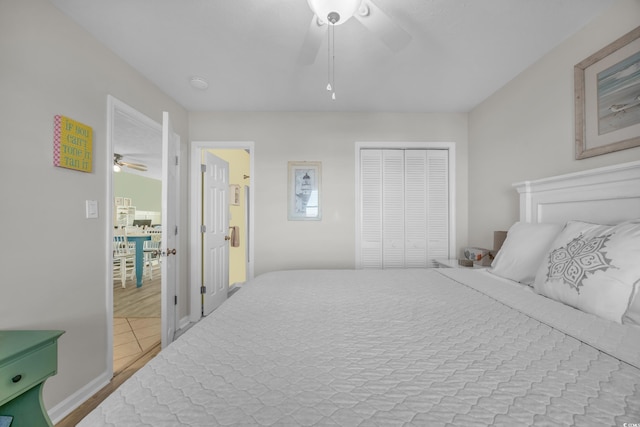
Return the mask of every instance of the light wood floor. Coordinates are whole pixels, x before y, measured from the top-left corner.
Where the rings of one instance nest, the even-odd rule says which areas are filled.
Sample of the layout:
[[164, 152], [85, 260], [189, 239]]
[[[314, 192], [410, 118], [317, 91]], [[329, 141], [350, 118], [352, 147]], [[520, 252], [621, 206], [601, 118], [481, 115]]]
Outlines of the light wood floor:
[[154, 269], [153, 280], [145, 276], [141, 287], [137, 289], [135, 280], [129, 278], [126, 282], [126, 288], [122, 288], [120, 280], [114, 281], [114, 317], [118, 318], [135, 317], [161, 317], [160, 297], [161, 287], [161, 278], [160, 269]]
[[114, 350], [113, 354], [114, 374], [116, 374], [151, 347], [160, 341], [161, 323], [161, 272], [159, 266], [155, 266], [152, 279], [145, 275], [141, 287], [137, 287], [134, 279], [127, 280], [126, 287], [122, 288], [120, 280], [114, 280], [114, 321], [113, 325], [114, 337]]

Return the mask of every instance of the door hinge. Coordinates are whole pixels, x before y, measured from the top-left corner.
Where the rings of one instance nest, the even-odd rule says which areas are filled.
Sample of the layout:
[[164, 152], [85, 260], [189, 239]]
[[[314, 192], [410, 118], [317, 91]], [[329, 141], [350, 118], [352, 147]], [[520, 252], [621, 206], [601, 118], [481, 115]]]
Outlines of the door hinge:
[[201, 294], [206, 294], [206, 286], [201, 286], [201, 290], [200, 288]]
[[174, 305], [177, 305], [178, 303], [178, 298], [176, 294], [174, 297]]
[[176, 155], [175, 158], [175, 166], [178, 166], [179, 164], [179, 156]]
[[202, 224], [201, 227], [201, 233], [206, 233], [206, 225]]
[[206, 172], [206, 164], [201, 164], [201, 172], [204, 173]]
[[174, 235], [178, 235], [178, 227], [176, 224], [175, 229], [175, 231]]

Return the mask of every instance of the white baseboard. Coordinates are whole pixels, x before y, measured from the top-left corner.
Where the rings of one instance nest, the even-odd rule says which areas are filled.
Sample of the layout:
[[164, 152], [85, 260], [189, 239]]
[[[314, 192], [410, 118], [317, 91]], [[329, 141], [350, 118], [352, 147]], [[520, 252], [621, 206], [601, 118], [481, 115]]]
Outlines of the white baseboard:
[[[48, 409], [48, 414], [53, 423], [56, 424], [86, 401], [110, 382], [113, 376], [114, 375], [105, 372], [98, 377], [49, 410]], [[178, 335], [184, 332], [193, 325], [190, 321], [190, 316], [185, 316], [178, 321], [179, 327], [176, 335]]]
[[86, 401], [110, 382], [112, 375], [107, 372], [105, 372], [98, 377], [49, 410], [48, 414], [54, 425], [56, 424]]
[[181, 318], [178, 323], [178, 330], [181, 330], [187, 326], [190, 322], [190, 317], [188, 316], [184, 316], [186, 317]]

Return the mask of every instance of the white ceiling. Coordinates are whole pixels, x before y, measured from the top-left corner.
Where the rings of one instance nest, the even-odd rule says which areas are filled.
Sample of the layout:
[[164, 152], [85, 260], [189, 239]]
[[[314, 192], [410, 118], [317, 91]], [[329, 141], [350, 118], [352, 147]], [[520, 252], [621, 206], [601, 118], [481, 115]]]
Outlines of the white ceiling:
[[[410, 43], [399, 52], [393, 52], [360, 22], [354, 18], [335, 28], [336, 71], [336, 101], [331, 101], [325, 87], [327, 83], [327, 42], [324, 38], [314, 65], [300, 65], [297, 57], [313, 15], [306, 0], [50, 0], [59, 8], [189, 111], [381, 111], [404, 112], [468, 112], [519, 73], [610, 6], [616, 0], [370, 0], [412, 36]], [[209, 81], [209, 89], [202, 91], [191, 87], [188, 80], [199, 75]]]
[[113, 152], [122, 155], [122, 161], [132, 163], [143, 164], [147, 167], [147, 171], [141, 171], [126, 167], [121, 168], [123, 172], [160, 180], [162, 171], [162, 133], [161, 126], [154, 126], [147, 121], [143, 122], [136, 117], [134, 117], [122, 111], [116, 109], [115, 113], [113, 117], [114, 121], [112, 141], [113, 139]]
[[[356, 18], [335, 27], [335, 80], [336, 100], [332, 101], [326, 89], [328, 68], [328, 44], [324, 35], [313, 65], [300, 65], [301, 47], [314, 16], [306, 0], [50, 0], [61, 10], [189, 111], [313, 111], [468, 112], [518, 74], [613, 4], [616, 0], [369, 0], [412, 37], [401, 51], [393, 51]], [[113, 151], [124, 155], [124, 161], [148, 164], [149, 172], [125, 171], [160, 179], [161, 140], [158, 132], [117, 115]], [[194, 76], [205, 78], [210, 86], [204, 91], [193, 88], [188, 81]]]

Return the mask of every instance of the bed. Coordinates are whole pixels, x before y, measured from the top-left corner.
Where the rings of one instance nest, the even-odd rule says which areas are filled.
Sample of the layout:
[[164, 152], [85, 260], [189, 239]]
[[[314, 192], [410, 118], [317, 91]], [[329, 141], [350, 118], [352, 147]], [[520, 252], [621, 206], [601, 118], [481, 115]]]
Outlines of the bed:
[[[640, 332], [637, 259], [640, 249], [640, 220], [640, 161], [552, 178], [515, 184], [521, 199], [521, 218], [509, 231], [504, 245], [490, 269], [320, 270], [281, 271], [263, 274], [243, 286], [235, 295], [166, 348], [97, 407], [78, 425], [82, 426], [213, 426], [217, 425], [296, 426], [576, 425], [580, 426], [640, 424]], [[555, 247], [566, 239], [570, 253], [582, 237], [594, 236], [578, 273]], [[610, 283], [613, 294], [589, 293], [594, 281]], [[518, 255], [543, 252], [538, 261]], [[569, 293], [550, 285], [560, 280]]]

